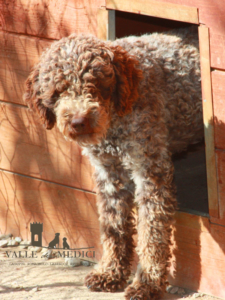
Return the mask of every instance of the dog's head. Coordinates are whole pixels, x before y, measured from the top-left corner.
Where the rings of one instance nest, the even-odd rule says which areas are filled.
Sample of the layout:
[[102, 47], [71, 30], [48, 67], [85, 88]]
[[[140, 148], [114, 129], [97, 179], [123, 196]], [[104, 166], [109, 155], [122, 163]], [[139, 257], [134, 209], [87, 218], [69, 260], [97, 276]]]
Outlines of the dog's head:
[[64, 38], [59, 41], [52, 44], [52, 46], [43, 53], [39, 62], [34, 68], [26, 82], [26, 91], [24, 95], [24, 99], [30, 108], [37, 111], [42, 121], [47, 129], [51, 129], [55, 123], [66, 138], [77, 141], [81, 145], [98, 143], [101, 138], [105, 135], [110, 124], [110, 114], [112, 110], [120, 116], [122, 116], [130, 112], [134, 101], [136, 100], [138, 95], [137, 90], [139, 82], [142, 77], [142, 73], [138, 68], [138, 62], [124, 50], [118, 46], [113, 46], [109, 43], [103, 42], [92, 36], [79, 36], [71, 35], [70, 37]]

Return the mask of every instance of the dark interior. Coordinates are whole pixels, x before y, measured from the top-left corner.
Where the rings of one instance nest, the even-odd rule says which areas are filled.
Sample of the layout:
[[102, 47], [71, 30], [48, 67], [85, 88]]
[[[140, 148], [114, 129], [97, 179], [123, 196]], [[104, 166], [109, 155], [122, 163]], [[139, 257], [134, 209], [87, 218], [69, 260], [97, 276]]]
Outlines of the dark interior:
[[204, 142], [203, 144], [192, 146], [185, 152], [175, 155], [173, 159], [175, 170], [175, 182], [177, 189], [177, 194], [178, 206], [180, 210], [199, 213], [204, 214], [208, 214], [208, 205], [207, 182], [206, 172], [205, 149]]
[[191, 26], [189, 25], [191, 24], [187, 23], [181, 22], [147, 16], [143, 15], [130, 13], [118, 11], [116, 11], [116, 38], [118, 38], [133, 35], [141, 35], [146, 33], [159, 32], [167, 31], [172, 29]]
[[[182, 211], [192, 212], [197, 214], [206, 215], [208, 214], [208, 206], [207, 183], [206, 171], [205, 152], [205, 146], [204, 143], [190, 147], [187, 151], [174, 156], [173, 160], [175, 168], [175, 183], [177, 187], [177, 196], [179, 209]], [[181, 22], [174, 21], [142, 15], [117, 11], [116, 12], [116, 38], [132, 35], [141, 35], [147, 33], [168, 31], [172, 29], [190, 26], [190, 24]]]

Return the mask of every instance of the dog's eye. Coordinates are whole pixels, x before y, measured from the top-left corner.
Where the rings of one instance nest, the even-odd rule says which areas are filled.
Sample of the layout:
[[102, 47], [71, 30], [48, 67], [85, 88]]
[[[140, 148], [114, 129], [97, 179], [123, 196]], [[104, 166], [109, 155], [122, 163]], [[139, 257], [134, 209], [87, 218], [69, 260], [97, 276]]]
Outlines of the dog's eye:
[[70, 114], [68, 113], [66, 113], [63, 115], [65, 119], [69, 119], [70, 118]]

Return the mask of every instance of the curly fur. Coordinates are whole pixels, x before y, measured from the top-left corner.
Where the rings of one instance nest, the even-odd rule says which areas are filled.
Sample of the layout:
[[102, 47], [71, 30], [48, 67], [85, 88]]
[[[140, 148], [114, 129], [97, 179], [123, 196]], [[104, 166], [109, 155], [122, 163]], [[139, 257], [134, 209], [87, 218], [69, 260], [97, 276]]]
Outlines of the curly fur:
[[127, 287], [125, 293], [125, 299], [157, 299], [164, 293], [167, 283], [167, 274], [169, 265], [171, 226], [176, 205], [175, 192], [173, 184], [173, 167], [171, 155], [184, 149], [190, 144], [199, 141], [203, 135], [199, 58], [197, 32], [192, 28], [178, 30], [165, 33], [119, 39], [113, 42], [104, 42], [92, 36], [80, 36], [72, 35], [52, 44], [52, 46], [42, 54], [40, 61], [34, 68], [26, 82], [25, 100], [32, 109], [36, 110], [47, 129], [51, 129], [56, 122], [59, 129], [67, 139], [78, 142], [83, 148], [83, 153], [89, 156], [91, 162], [95, 167], [95, 174], [98, 191], [97, 203], [101, 228], [101, 240], [103, 244], [103, 256], [98, 268], [86, 277], [85, 283], [92, 290], [115, 291], [124, 287], [129, 276], [134, 247], [133, 235], [136, 231], [133, 213], [135, 202], [138, 206], [138, 222], [137, 229], [138, 235], [137, 252], [139, 256], [140, 264], [132, 284]]

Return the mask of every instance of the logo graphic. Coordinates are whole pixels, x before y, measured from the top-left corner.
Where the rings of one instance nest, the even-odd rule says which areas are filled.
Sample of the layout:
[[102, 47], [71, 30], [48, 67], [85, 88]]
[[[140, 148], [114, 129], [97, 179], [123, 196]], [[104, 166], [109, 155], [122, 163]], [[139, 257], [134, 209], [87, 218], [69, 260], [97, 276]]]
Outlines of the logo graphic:
[[[84, 261], [91, 258], [95, 258], [95, 254], [94, 247], [86, 247], [71, 249], [67, 241], [67, 238], [65, 237], [62, 238], [62, 244], [63, 248], [59, 248], [60, 240], [60, 233], [55, 233], [55, 236], [53, 240], [49, 242], [48, 246], [42, 246], [43, 223], [33, 222], [35, 223], [30, 223], [31, 241], [31, 246], [37, 246], [42, 248], [53, 249], [57, 249], [56, 256], [62, 258], [79, 258]], [[6, 251], [6, 254], [8, 258], [38, 258], [37, 253], [37, 251], [32, 249], [28, 250], [24, 249], [25, 250], [13, 251]], [[49, 255], [48, 250], [46, 253], [41, 256], [41, 258], [43, 258], [47, 256], [45, 255]], [[27, 244], [19, 244], [22, 246], [26, 246], [27, 248]]]
[[63, 239], [63, 249], [70, 249], [68, 242], [67, 244], [67, 239], [65, 236]]
[[31, 239], [31, 245], [33, 246], [37, 246], [42, 247], [42, 237], [43, 227], [43, 223], [30, 223]]
[[58, 247], [59, 249], [59, 237], [60, 233], [55, 233], [55, 237], [49, 244], [49, 248], [56, 248], [56, 245], [58, 245], [57, 249]]
[[53, 240], [49, 243], [48, 247], [43, 247], [42, 244], [42, 237], [43, 227], [43, 223], [38, 222], [40, 223], [35, 222], [37, 223], [30, 223], [31, 241], [31, 245], [34, 246], [38, 246], [43, 248], [56, 249], [56, 248], [58, 249], [77, 250], [94, 248], [92, 247], [83, 248], [77, 249], [71, 249], [67, 241], [67, 239], [68, 238], [64, 237], [62, 239], [63, 248], [59, 248], [60, 238], [60, 233], [55, 233], [55, 236]]

